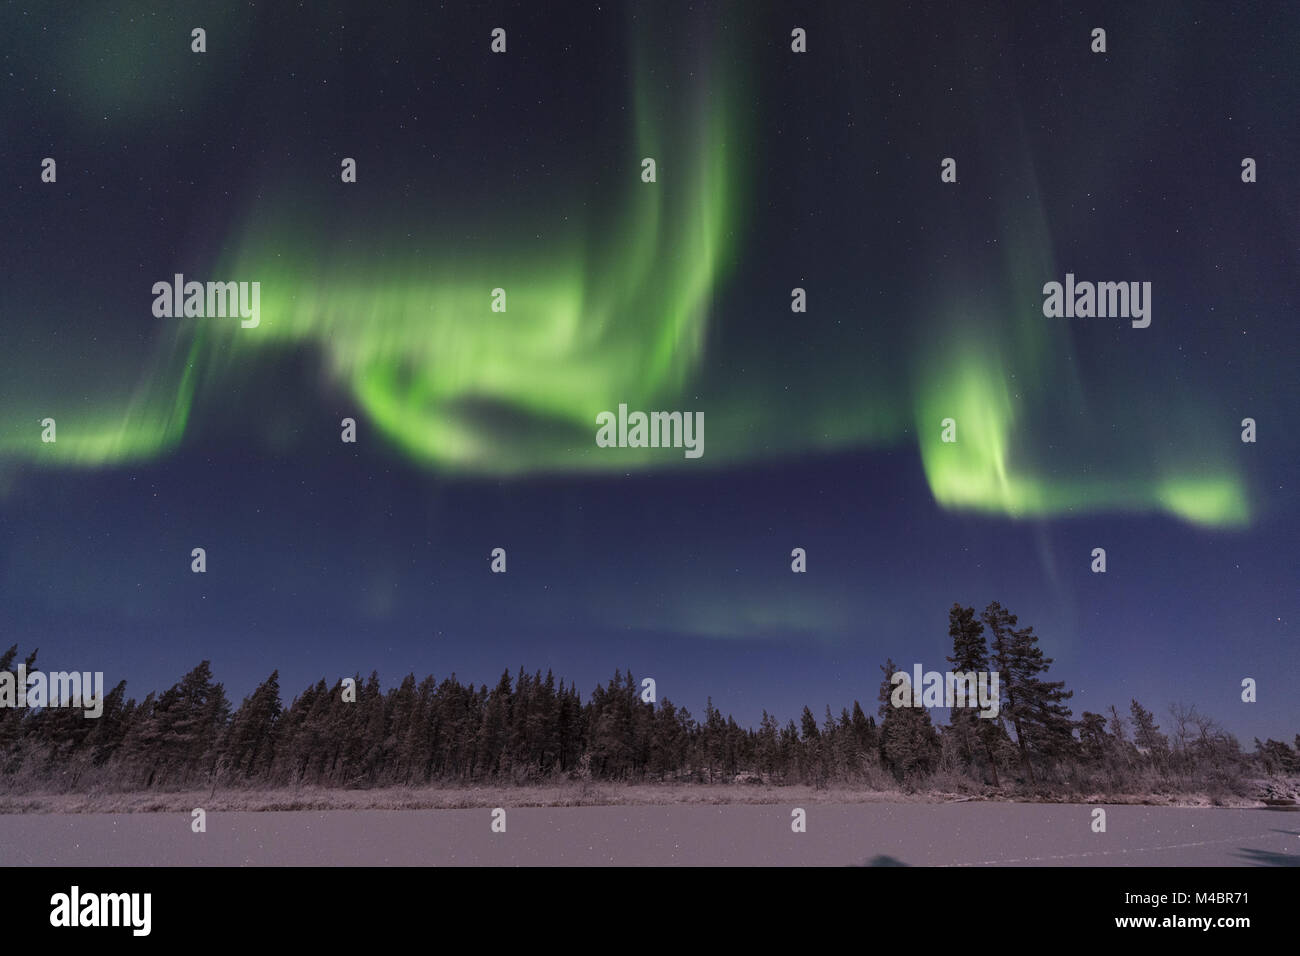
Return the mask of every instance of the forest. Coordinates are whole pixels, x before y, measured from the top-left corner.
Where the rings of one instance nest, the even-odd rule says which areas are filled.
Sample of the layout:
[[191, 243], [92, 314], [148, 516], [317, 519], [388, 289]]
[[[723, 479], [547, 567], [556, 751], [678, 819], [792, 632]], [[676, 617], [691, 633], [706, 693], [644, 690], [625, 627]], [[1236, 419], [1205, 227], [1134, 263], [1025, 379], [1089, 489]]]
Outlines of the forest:
[[[1255, 740], [1250, 751], [1195, 707], [1176, 703], [1160, 721], [1138, 701], [1074, 717], [1064, 681], [1047, 680], [1052, 660], [1044, 656], [1032, 629], [995, 601], [981, 612], [954, 604], [948, 615], [954, 669], [999, 672], [1001, 700], [996, 720], [979, 718], [977, 706], [953, 707], [942, 725], [924, 708], [891, 705], [893, 660], [884, 661], [871, 714], [858, 700], [818, 719], [809, 707], [783, 724], [765, 710], [757, 727], [742, 727], [707, 700], [701, 718], [666, 698], [647, 702], [633, 673], [621, 669], [587, 696], [549, 672], [504, 671], [494, 686], [409, 675], [385, 692], [376, 673], [354, 677], [354, 694], [341, 678], [331, 687], [323, 679], [284, 704], [275, 671], [235, 708], [204, 660], [171, 687], [137, 702], [120, 682], [104, 696], [102, 717], [87, 720], [79, 709], [0, 709], [0, 791], [59, 792], [177, 790], [188, 788], [309, 786], [347, 788], [584, 780], [681, 783], [848, 785], [866, 789], [1055, 795], [1089, 792], [1246, 794], [1260, 777], [1300, 774], [1300, 741]], [[11, 671], [19, 659], [17, 645], [0, 654], [0, 671]], [[22, 660], [29, 671], [37, 664], [34, 651]]]

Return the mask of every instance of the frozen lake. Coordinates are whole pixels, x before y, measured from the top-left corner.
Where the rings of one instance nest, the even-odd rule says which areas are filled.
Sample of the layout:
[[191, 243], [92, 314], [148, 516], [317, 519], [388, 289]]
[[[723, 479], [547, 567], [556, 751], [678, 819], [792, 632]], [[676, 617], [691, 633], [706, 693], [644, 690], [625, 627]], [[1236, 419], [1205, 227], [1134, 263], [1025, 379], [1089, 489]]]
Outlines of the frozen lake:
[[0, 865], [191, 865], [214, 866], [271, 865], [901, 865], [1184, 866], [1300, 865], [1300, 813], [1245, 809], [1195, 809], [1107, 805], [1107, 833], [1092, 833], [1092, 805], [964, 804], [808, 804], [806, 833], [791, 832], [791, 805], [557, 807], [507, 808], [506, 833], [492, 833], [490, 809], [213, 812], [207, 816], [207, 833], [192, 833], [189, 813], [0, 815]]

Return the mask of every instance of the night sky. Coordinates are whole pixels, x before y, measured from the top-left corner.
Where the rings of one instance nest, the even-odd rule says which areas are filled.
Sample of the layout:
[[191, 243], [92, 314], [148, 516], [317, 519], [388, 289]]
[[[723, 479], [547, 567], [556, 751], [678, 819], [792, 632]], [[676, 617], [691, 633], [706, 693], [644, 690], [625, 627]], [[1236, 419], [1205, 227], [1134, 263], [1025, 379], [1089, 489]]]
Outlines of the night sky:
[[[875, 700], [884, 659], [946, 670], [948, 607], [1000, 601], [1036, 630], [1075, 711], [1192, 702], [1249, 742], [1300, 732], [1300, 656], [1297, 652], [1297, 310], [1300, 293], [1300, 8], [1293, 4], [1010, 4], [685, 4], [402, 3], [5, 5], [0, 11], [0, 179], [5, 185], [0, 331], [0, 646], [41, 647], [40, 668], [100, 670], [141, 699], [207, 658], [236, 702], [276, 667], [288, 697], [314, 681], [377, 669], [387, 687], [410, 671], [492, 684], [504, 669], [553, 670], [586, 693], [620, 668], [657, 679], [658, 693], [702, 716], [706, 697], [744, 723]], [[155, 318], [151, 287], [180, 273], [192, 281], [260, 281], [260, 326], [225, 317]], [[1045, 318], [1042, 286], [1076, 279], [1153, 283], [1150, 328], [1119, 318]], [[704, 450], [597, 448], [596, 414], [635, 409], [704, 412]], [[1258, 704], [1240, 702], [1241, 678], [1258, 680]], [[507, 549], [507, 574], [488, 571], [494, 547]], [[1108, 53], [1090, 52], [1092, 28], [1106, 28]], [[808, 573], [791, 573], [792, 548], [807, 549]], [[342, 158], [357, 159], [357, 183], [340, 182]], [[340, 442], [342, 418], [356, 418], [358, 442]], [[193, 547], [207, 549], [207, 573], [190, 572]], [[807, 29], [808, 53], [791, 52], [793, 27]], [[192, 28], [207, 30], [207, 53], [190, 52]], [[490, 52], [492, 28], [507, 30], [507, 53]], [[957, 160], [957, 183], [939, 181], [944, 157]], [[44, 417], [57, 419], [57, 443], [40, 441]], [[1242, 183], [1242, 158], [1256, 159], [1258, 182]], [[1107, 574], [1090, 572], [1095, 547], [1106, 548]], [[57, 160], [57, 182], [41, 182], [42, 158]], [[791, 312], [793, 288], [807, 290], [807, 313]], [[1257, 421], [1257, 443], [1240, 441], [1244, 417]], [[645, 156], [656, 158], [657, 182], [641, 182]], [[490, 310], [495, 287], [507, 290], [507, 312]], [[950, 415], [959, 441], [939, 441]]]

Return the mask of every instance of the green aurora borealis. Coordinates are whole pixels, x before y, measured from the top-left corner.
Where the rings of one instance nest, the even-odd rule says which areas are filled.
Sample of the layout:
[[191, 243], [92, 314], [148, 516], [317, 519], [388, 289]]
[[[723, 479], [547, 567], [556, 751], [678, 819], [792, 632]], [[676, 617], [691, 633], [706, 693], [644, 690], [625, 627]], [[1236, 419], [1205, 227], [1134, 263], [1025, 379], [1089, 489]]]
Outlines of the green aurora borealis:
[[[643, 61], [634, 70], [623, 168], [604, 217], [575, 210], [564, 232], [539, 245], [522, 241], [462, 244], [455, 223], [431, 222], [418, 237], [389, 226], [368, 228], [365, 246], [334, 239], [327, 216], [309, 209], [291, 186], [267, 189], [208, 262], [176, 262], [188, 279], [261, 282], [261, 325], [247, 330], [231, 319], [159, 319], [153, 359], [109, 385], [81, 380], [74, 396], [61, 380], [26, 381], [16, 366], [0, 435], [0, 460], [43, 467], [107, 468], [160, 457], [196, 435], [197, 411], [227, 400], [231, 383], [255, 378], [284, 353], [307, 354], [352, 404], [358, 421], [417, 467], [457, 474], [499, 476], [694, 467], [727, 468], [800, 454], [906, 443], [918, 448], [931, 495], [944, 508], [1024, 518], [1110, 510], [1160, 512], [1203, 526], [1241, 526], [1252, 518], [1251, 495], [1232, 451], [1233, 424], [1207, 395], [1183, 394], [1161, 416], [1161, 429], [1186, 428], [1198, 435], [1195, 455], [1178, 455], [1132, 412], [1139, 429], [1125, 435], [1093, 422], [1131, 413], [1111, 398], [1091, 398], [1069, 361], [1071, 328], [1038, 312], [1040, 283], [1061, 273], [1049, 252], [1052, 238], [1032, 199], [1008, 201], [1001, 295], [979, 304], [955, 292], [921, 306], [881, 348], [845, 356], [791, 388], [767, 390], [710, 365], [716, 326], [745, 324], [727, 305], [755, 196], [756, 145], [735, 70], [720, 67], [667, 94]], [[693, 462], [654, 448], [605, 450], [594, 446], [595, 416], [621, 403], [634, 408], [703, 409], [708, 425], [704, 458]], [[1087, 447], [1105, 460], [1106, 469], [1071, 469], [1071, 447]], [[48, 415], [58, 419], [58, 443], [41, 443], [39, 421]], [[639, 176], [641, 156], [656, 157], [658, 182], [644, 185]], [[956, 419], [958, 442], [940, 442], [940, 422]], [[510, 236], [529, 233], [529, 208], [508, 226]], [[506, 290], [508, 311], [491, 312], [491, 289]], [[1173, 321], [1157, 289], [1155, 322]], [[1218, 440], [1197, 423], [1225, 418]], [[826, 321], [817, 310], [790, 320], [804, 325]], [[141, 287], [139, 313], [147, 318], [151, 299]], [[876, 315], [868, 323], [897, 324], [904, 317]], [[380, 175], [373, 162], [362, 166], [362, 177]], [[572, 196], [554, 195], [544, 201], [564, 205]]]

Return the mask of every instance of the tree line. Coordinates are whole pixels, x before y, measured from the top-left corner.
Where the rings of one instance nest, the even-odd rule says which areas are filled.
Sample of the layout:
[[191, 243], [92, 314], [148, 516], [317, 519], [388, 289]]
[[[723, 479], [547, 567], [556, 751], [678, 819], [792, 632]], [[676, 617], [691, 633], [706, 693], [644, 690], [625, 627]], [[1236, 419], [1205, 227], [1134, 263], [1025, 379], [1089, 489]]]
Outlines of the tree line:
[[[205, 660], [165, 691], [128, 699], [124, 680], [105, 694], [102, 717], [86, 720], [79, 708], [0, 709], [0, 784], [12, 789], [176, 789], [199, 786], [293, 786], [356, 787], [575, 779], [608, 781], [753, 782], [955, 789], [1004, 788], [1147, 788], [1171, 785], [1241, 793], [1248, 775], [1300, 773], [1300, 734], [1293, 745], [1270, 739], [1245, 753], [1235, 738], [1193, 707], [1173, 706], [1166, 732], [1136, 699], [1122, 712], [1071, 714], [1065, 682], [1046, 679], [1053, 659], [1045, 657], [1032, 629], [995, 601], [980, 612], [955, 604], [948, 613], [954, 671], [1000, 673], [1000, 703], [996, 719], [978, 717], [978, 704], [951, 708], [948, 723], [937, 726], [927, 708], [892, 705], [894, 661], [884, 662], [875, 715], [868, 715], [858, 700], [835, 716], [828, 705], [820, 722], [808, 707], [783, 725], [765, 710], [757, 728], [743, 728], [707, 701], [702, 719], [665, 698], [647, 703], [632, 673], [620, 670], [586, 697], [551, 673], [504, 672], [494, 687], [409, 675], [385, 693], [376, 674], [353, 677], [355, 692], [320, 680], [283, 706], [277, 670], [234, 708]], [[12, 671], [18, 648], [0, 654], [0, 671]], [[36, 666], [34, 652], [24, 660], [28, 673]]]

